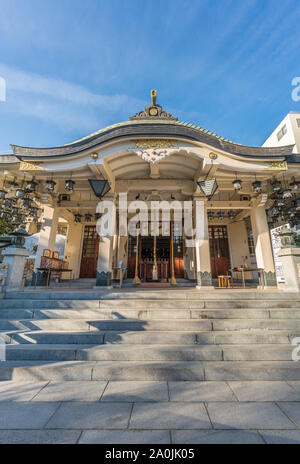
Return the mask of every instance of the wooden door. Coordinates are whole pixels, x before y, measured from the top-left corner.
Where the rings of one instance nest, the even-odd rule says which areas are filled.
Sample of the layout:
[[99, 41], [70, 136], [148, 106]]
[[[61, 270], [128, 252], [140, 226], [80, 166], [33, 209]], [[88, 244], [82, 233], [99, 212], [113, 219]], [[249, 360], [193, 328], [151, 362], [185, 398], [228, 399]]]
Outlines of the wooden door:
[[175, 278], [184, 278], [184, 269], [183, 248], [183, 240], [182, 236], [176, 235], [174, 235], [173, 240], [174, 261], [174, 266]]
[[231, 266], [230, 259], [228, 237], [227, 230], [227, 226], [222, 225], [220, 226], [209, 226], [210, 250], [211, 261], [212, 277], [216, 278], [220, 275], [226, 275]]
[[99, 248], [99, 236], [96, 230], [96, 226], [85, 226], [84, 231], [83, 246], [81, 264], [80, 274], [80, 278], [95, 278], [97, 273], [97, 264]]

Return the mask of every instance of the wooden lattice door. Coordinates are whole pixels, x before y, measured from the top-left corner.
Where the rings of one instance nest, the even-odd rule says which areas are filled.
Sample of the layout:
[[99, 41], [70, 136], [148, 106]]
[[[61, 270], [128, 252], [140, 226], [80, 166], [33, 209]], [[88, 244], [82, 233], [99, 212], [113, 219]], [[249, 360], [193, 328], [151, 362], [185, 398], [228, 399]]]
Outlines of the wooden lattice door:
[[80, 274], [80, 278], [96, 278], [99, 243], [99, 236], [96, 230], [96, 226], [85, 226], [84, 231], [83, 245], [82, 254]]

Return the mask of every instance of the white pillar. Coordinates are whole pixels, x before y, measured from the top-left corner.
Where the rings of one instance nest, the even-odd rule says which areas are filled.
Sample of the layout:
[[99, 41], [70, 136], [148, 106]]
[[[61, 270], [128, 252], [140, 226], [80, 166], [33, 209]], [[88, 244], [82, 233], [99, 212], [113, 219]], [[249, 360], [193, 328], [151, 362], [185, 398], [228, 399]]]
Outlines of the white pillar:
[[112, 265], [113, 247], [114, 237], [112, 236], [110, 237], [99, 237], [99, 253], [98, 257], [97, 270], [96, 287], [111, 287], [112, 269]]
[[267, 221], [266, 212], [264, 207], [254, 207], [251, 211], [251, 221], [253, 233], [255, 248], [257, 267], [263, 269], [264, 279], [265, 286], [272, 287], [277, 285], [274, 263], [272, 248], [269, 229]]
[[[42, 226], [40, 232], [38, 245], [35, 260], [33, 278], [33, 283], [35, 280], [36, 270], [40, 267], [41, 259], [43, 255], [43, 249], [49, 249], [54, 251], [56, 237], [57, 225], [58, 227], [59, 212], [58, 208], [53, 208], [48, 206], [44, 206], [43, 219]], [[39, 282], [36, 283], [39, 284]]]
[[285, 281], [284, 286], [284, 291], [291, 292], [300, 292], [300, 277], [299, 273], [300, 269], [300, 248], [283, 248], [278, 252], [278, 257], [282, 264], [282, 268]]
[[196, 270], [197, 288], [210, 287], [212, 286], [211, 260], [210, 255], [209, 233], [208, 228], [208, 220], [207, 215], [206, 200], [195, 199], [195, 207], [194, 214], [196, 214], [195, 220], [197, 221], [200, 227], [198, 228], [199, 236], [195, 243]]
[[4, 287], [6, 291], [19, 291], [23, 289], [23, 277], [25, 264], [26, 260], [29, 255], [29, 251], [24, 248], [18, 248], [8, 247], [2, 252], [3, 258], [4, 256], [3, 263], [8, 265], [8, 272], [6, 280], [5, 287]]
[[[68, 231], [66, 240], [65, 251], [65, 258], [68, 263], [68, 269], [72, 269], [72, 278], [74, 279], [79, 278], [81, 262], [82, 250], [82, 238], [83, 230], [84, 226], [80, 223], [75, 223], [73, 218], [68, 218]], [[69, 279], [69, 276], [64, 277]]]

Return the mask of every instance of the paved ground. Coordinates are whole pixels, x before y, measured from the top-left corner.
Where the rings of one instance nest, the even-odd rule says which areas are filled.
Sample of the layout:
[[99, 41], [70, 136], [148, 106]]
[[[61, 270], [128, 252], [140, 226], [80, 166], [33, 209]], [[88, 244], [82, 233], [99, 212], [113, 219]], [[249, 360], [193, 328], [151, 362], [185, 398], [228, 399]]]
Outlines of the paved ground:
[[166, 444], [236, 443], [300, 443], [300, 381], [276, 382], [255, 381], [249, 382], [232, 381], [228, 382], [136, 382], [75, 381], [77, 382], [0, 382], [0, 443], [94, 443], [117, 444], [125, 443]]

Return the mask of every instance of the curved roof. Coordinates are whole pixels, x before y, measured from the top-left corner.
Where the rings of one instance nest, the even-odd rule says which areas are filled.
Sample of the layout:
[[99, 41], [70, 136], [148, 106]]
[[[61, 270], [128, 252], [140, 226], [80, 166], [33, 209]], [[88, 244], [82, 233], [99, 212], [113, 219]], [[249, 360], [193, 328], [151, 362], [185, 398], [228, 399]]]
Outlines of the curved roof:
[[148, 119], [132, 120], [112, 125], [107, 127], [84, 138], [68, 144], [61, 146], [46, 148], [35, 148], [12, 145], [14, 155], [21, 159], [36, 160], [40, 160], [44, 158], [64, 157], [66, 156], [79, 155], [87, 150], [115, 141], [119, 141], [126, 138], [157, 138], [180, 139], [203, 143], [213, 148], [222, 150], [234, 155], [249, 158], [284, 158], [289, 155], [292, 155], [294, 145], [270, 148], [266, 147], [254, 147], [242, 145], [228, 140], [200, 127], [192, 124], [172, 120], [156, 119]]

